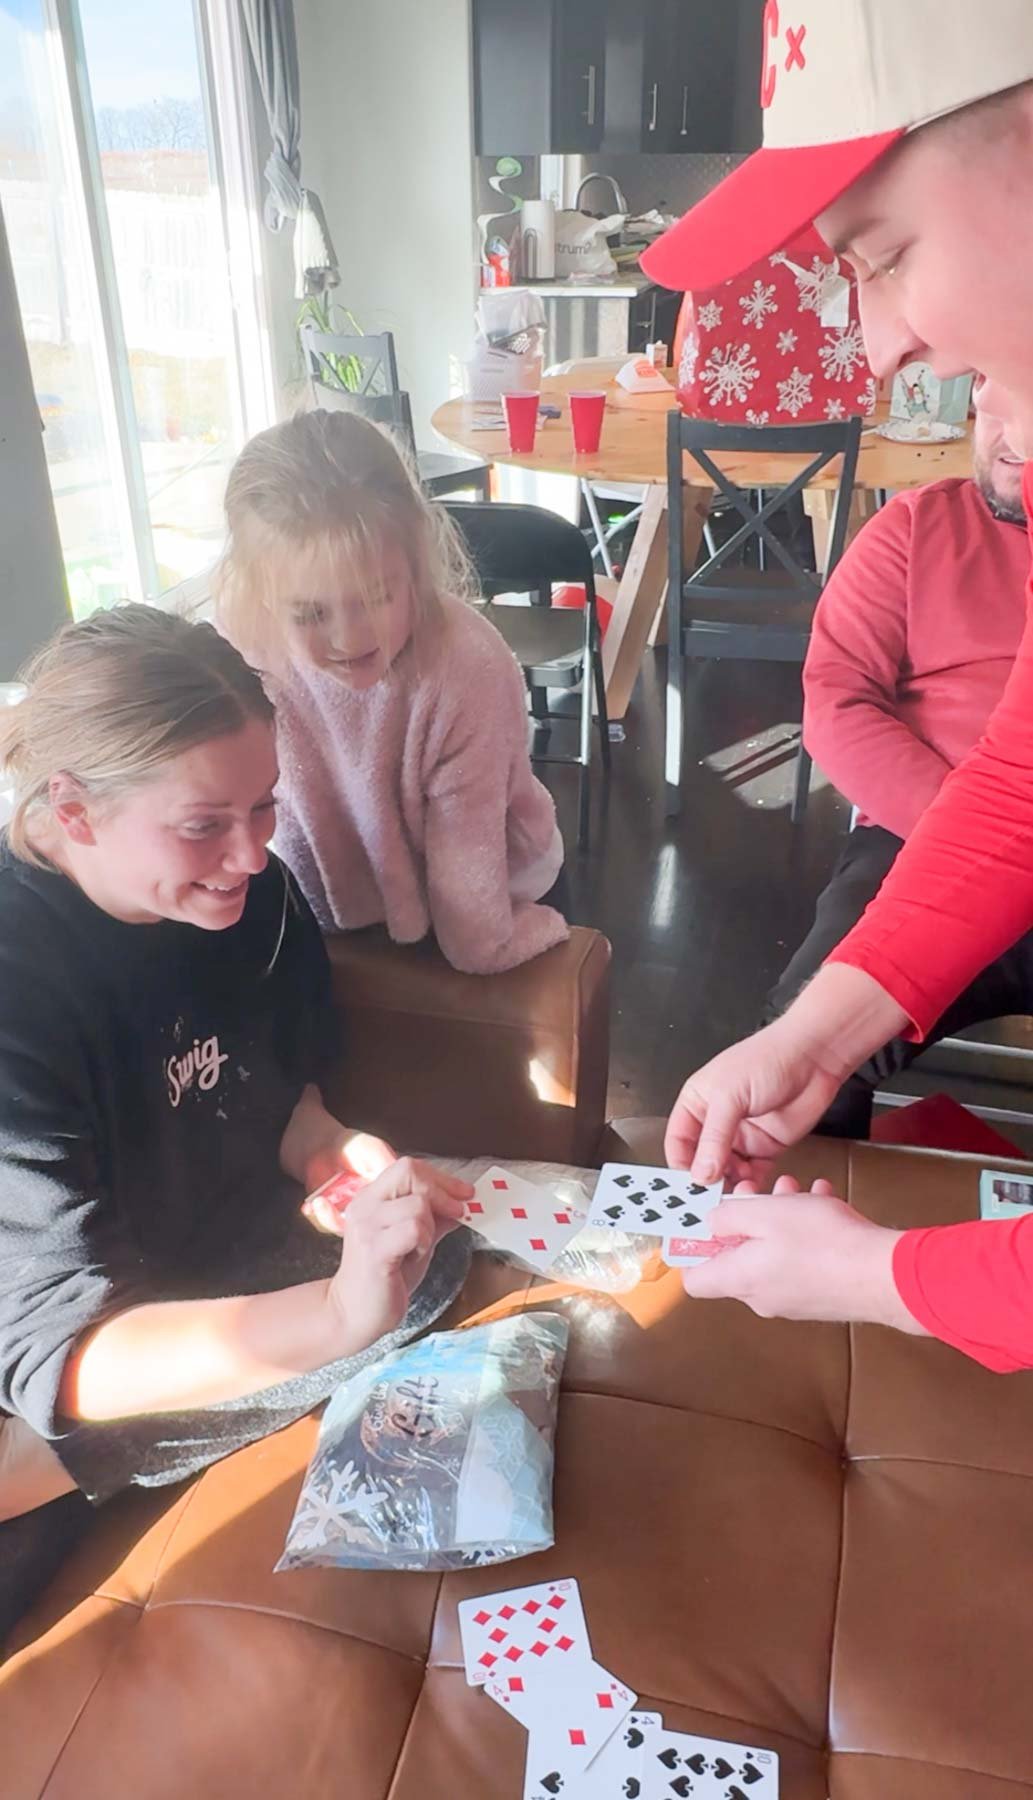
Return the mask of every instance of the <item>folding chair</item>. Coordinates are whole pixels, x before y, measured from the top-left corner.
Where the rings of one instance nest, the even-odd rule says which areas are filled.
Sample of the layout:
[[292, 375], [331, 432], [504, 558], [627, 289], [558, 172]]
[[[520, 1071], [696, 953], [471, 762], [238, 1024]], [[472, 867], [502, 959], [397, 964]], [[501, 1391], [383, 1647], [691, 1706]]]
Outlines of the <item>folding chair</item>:
[[[576, 757], [540, 756], [535, 761], [579, 764], [578, 848], [587, 848], [589, 832], [593, 684], [604, 769], [610, 768], [610, 747], [592, 554], [578, 526], [541, 507], [507, 503], [478, 504], [452, 501], [443, 503], [465, 542], [486, 602], [482, 609], [504, 638], [523, 669], [536, 722], [550, 720], [545, 691], [549, 688], [572, 688], [582, 682], [579, 745]], [[552, 583], [582, 583], [587, 598], [583, 613], [551, 606]], [[492, 605], [492, 600], [501, 593], [530, 593], [538, 597], [532, 605]]]
[[[401, 392], [393, 334], [342, 334], [321, 332], [306, 324], [300, 333], [312, 394], [317, 404], [333, 406], [348, 402], [386, 399]], [[421, 484], [432, 497], [471, 489], [486, 501], [490, 500], [490, 464], [480, 459], [416, 449], [410, 413], [408, 430]]]

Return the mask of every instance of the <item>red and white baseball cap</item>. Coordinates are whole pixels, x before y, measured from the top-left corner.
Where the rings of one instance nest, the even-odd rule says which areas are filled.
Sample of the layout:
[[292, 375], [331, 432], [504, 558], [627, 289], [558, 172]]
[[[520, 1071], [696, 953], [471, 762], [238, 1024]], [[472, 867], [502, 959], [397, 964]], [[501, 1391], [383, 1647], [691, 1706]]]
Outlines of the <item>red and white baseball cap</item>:
[[641, 255], [642, 269], [657, 282], [673, 289], [712, 289], [781, 247], [851, 186], [908, 132], [977, 101], [1033, 79], [1033, 0], [853, 0], [767, 0], [764, 14], [761, 101], [764, 112], [764, 146]]

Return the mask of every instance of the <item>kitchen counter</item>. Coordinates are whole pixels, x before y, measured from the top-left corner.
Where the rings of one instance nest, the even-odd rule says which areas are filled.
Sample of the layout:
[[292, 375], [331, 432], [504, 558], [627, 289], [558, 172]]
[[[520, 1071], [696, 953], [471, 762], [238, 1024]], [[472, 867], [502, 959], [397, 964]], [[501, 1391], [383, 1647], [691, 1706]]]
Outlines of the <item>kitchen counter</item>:
[[640, 269], [622, 270], [611, 277], [576, 279], [571, 278], [535, 281], [518, 281], [512, 285], [546, 298], [562, 299], [566, 298], [635, 299], [655, 285]]
[[647, 343], [660, 339], [668, 344], [673, 341], [681, 296], [658, 287], [636, 266], [604, 278], [525, 281], [514, 285], [540, 298], [546, 314], [546, 355], [549, 365], [599, 356], [621, 358], [641, 353]]

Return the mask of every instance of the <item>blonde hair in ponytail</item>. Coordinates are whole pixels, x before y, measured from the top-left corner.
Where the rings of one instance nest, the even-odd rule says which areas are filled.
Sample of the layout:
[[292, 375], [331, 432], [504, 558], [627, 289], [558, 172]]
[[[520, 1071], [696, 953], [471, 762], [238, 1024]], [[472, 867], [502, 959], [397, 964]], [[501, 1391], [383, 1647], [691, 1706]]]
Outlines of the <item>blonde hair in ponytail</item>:
[[47, 867], [46, 859], [33, 844], [33, 830], [49, 811], [50, 781], [66, 772], [94, 799], [111, 801], [154, 776], [167, 761], [200, 743], [238, 731], [253, 719], [271, 723], [274, 711], [258, 676], [213, 628], [146, 605], [126, 604], [63, 627], [26, 667], [21, 676], [29, 691], [19, 703], [0, 710], [0, 766], [13, 789], [14, 807], [6, 833], [11, 850], [25, 862]]
[[216, 578], [217, 618], [231, 640], [264, 668], [277, 669], [283, 661], [282, 579], [288, 566], [304, 561], [317, 580], [330, 579], [343, 562], [364, 597], [376, 591], [378, 564], [385, 545], [395, 544], [407, 555], [412, 575], [414, 641], [419, 645], [441, 622], [443, 595], [471, 598], [477, 588], [463, 543], [443, 508], [428, 499], [408, 461], [389, 432], [355, 412], [315, 408], [260, 433], [243, 448], [230, 474], [225, 499], [229, 541]]

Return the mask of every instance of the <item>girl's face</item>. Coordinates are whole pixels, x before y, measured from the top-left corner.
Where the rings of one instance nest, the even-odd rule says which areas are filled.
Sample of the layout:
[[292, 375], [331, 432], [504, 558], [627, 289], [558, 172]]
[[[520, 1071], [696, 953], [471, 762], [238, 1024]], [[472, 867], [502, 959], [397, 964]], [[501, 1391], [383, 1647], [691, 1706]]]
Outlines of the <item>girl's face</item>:
[[273, 790], [278, 774], [272, 726], [254, 719], [239, 731], [196, 746], [169, 761], [158, 774], [115, 801], [98, 804], [68, 777], [58, 776], [51, 785], [51, 806], [57, 836], [46, 847], [56, 851], [56, 859], [101, 909], [130, 923], [151, 923], [166, 919], [192, 924], [206, 930], [222, 930], [237, 923], [244, 911], [250, 878], [265, 869], [275, 818]]
[[382, 679], [411, 637], [413, 617], [413, 588], [410, 562], [401, 547], [386, 544], [364, 581], [341, 557], [329, 569], [325, 558], [312, 559], [311, 570], [295, 569], [289, 579], [289, 590], [279, 602], [290, 658], [322, 669], [351, 690], [367, 690]]

